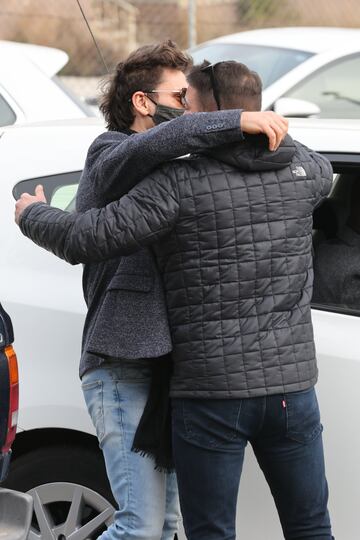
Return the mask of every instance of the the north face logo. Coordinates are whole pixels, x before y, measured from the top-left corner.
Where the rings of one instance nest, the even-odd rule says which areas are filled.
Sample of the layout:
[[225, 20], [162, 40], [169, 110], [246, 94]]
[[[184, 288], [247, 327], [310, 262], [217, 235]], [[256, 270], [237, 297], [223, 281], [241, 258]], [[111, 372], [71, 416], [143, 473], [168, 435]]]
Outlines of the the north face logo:
[[292, 168], [292, 172], [295, 176], [302, 177], [307, 177], [305, 169], [301, 166], [296, 166], [293, 170]]

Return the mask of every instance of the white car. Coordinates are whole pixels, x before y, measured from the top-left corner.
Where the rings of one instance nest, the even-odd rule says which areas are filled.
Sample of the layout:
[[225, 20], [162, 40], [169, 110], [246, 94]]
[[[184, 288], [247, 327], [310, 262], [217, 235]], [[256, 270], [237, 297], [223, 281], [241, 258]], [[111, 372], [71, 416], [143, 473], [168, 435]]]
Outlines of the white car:
[[[78, 377], [81, 335], [85, 311], [81, 287], [81, 266], [72, 267], [23, 237], [14, 222], [14, 200], [24, 191], [32, 191], [40, 179], [51, 204], [70, 210], [89, 144], [105, 128], [99, 119], [12, 127], [1, 130], [0, 144], [2, 179], [0, 186], [0, 208], [1, 254], [0, 297], [5, 308], [11, 313], [15, 331], [15, 345], [19, 360], [21, 383], [19, 429], [13, 449], [13, 457], [7, 487], [31, 493], [35, 499], [35, 517], [29, 540], [52, 540], [61, 536], [69, 537], [75, 530], [77, 540], [93, 539], [111, 521], [114, 502], [109, 488], [101, 455], [90, 419], [86, 410]], [[335, 536], [347, 540], [358, 540], [358, 507], [360, 499], [360, 435], [357, 428], [360, 423], [360, 357], [358, 351], [358, 337], [360, 333], [360, 310], [349, 310], [341, 306], [319, 305], [312, 309], [320, 373], [320, 379], [317, 387], [322, 415], [328, 478], [330, 490], [330, 508]], [[332, 160], [336, 175], [331, 198], [337, 198], [340, 190], [344, 204], [349, 197], [350, 179], [360, 180], [360, 121], [296, 120], [290, 127], [295, 138], [322, 152]], [[249, 447], [240, 488], [237, 525], [239, 537], [249, 540], [279, 540], [282, 535], [274, 504], [264, 479]], [[317, 241], [321, 241], [321, 227], [318, 223]]]
[[189, 51], [193, 56], [195, 63], [200, 63], [205, 59], [213, 63], [226, 60], [235, 60], [246, 64], [261, 75], [263, 83], [263, 108], [274, 110], [286, 116], [306, 117], [311, 116], [326, 118], [360, 118], [360, 29], [290, 27], [264, 29], [244, 32], [225, 36], [201, 44]]
[[4, 41], [0, 41], [0, 127], [19, 123], [58, 119], [83, 118], [89, 116], [95, 116], [93, 112], [64, 86], [56, 75], [68, 62], [68, 55], [62, 50], [42, 46]]

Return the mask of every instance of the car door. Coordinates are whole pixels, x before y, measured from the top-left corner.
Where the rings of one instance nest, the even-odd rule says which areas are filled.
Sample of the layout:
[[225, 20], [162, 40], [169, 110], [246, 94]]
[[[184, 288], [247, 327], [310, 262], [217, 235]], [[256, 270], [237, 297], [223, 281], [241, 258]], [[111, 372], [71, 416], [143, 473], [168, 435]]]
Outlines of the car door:
[[[329, 504], [335, 537], [357, 540], [358, 536], [357, 514], [360, 497], [360, 435], [358, 429], [360, 422], [360, 358], [359, 347], [360, 325], [360, 302], [356, 301], [357, 294], [351, 294], [349, 287], [357, 287], [357, 266], [359, 266], [359, 278], [358, 285], [360, 289], [360, 235], [354, 234], [354, 244], [350, 249], [343, 243], [341, 231], [349, 227], [349, 214], [355, 192], [359, 198], [360, 189], [353, 184], [360, 182], [360, 155], [328, 155], [332, 161], [337, 178], [328, 200], [334, 209], [333, 217], [326, 216], [329, 238], [322, 238], [319, 244], [315, 245], [314, 271], [315, 277], [312, 313], [319, 370], [319, 381], [317, 388], [322, 417], [325, 454], [330, 495]], [[326, 279], [321, 277], [322, 266], [326, 272]], [[348, 279], [343, 277], [349, 275], [352, 279], [350, 286]], [[340, 244], [342, 251], [337, 252]], [[357, 236], [359, 243], [359, 250], [357, 246]], [[335, 219], [338, 223], [333, 227]], [[341, 258], [337, 253], [343, 253]]]
[[[32, 494], [36, 501], [30, 536], [48, 540], [54, 538], [53, 529], [60, 523], [65, 523], [66, 535], [74, 533], [91, 538], [102, 532], [111, 521], [115, 505], [106, 475], [105, 466], [92, 423], [83, 398], [78, 374], [82, 331], [86, 310], [81, 287], [82, 265], [73, 267], [37, 246], [24, 237], [14, 222], [14, 200], [24, 192], [33, 193], [36, 185], [42, 182], [48, 202], [53, 205], [71, 211], [80, 175], [89, 145], [103, 129], [102, 123], [96, 121], [62, 122], [4, 128], [0, 143], [2, 170], [2, 180], [0, 184], [0, 234], [2, 251], [0, 289], [0, 297], [11, 314], [16, 332], [16, 351], [20, 359], [19, 366], [21, 385], [18, 433], [14, 444], [12, 461], [5, 487]], [[70, 508], [76, 509], [76, 515], [70, 512]], [[56, 538], [65, 530], [60, 528]], [[87, 529], [80, 532], [80, 525]]]
[[35, 184], [43, 183], [49, 202], [65, 205], [73, 198], [88, 147], [95, 134], [92, 129], [55, 125], [47, 127], [7, 128], [0, 140], [2, 155], [2, 181], [0, 185], [0, 219], [2, 254], [0, 289], [3, 301], [11, 312], [14, 325], [17, 330], [17, 353], [23, 360], [20, 367], [20, 374], [23, 381], [19, 422], [20, 429], [29, 430], [44, 428], [64, 428], [93, 433], [93, 428], [85, 407], [79, 383], [78, 374], [82, 330], [86, 308], [82, 295], [81, 278], [82, 266], [72, 267], [27, 240], [20, 232], [13, 220], [15, 199], [25, 191], [33, 193]]
[[313, 308], [313, 317], [319, 372], [319, 382], [317, 388], [322, 417], [326, 465], [330, 493], [329, 506], [335, 535], [350, 540], [356, 540], [358, 536], [357, 527], [358, 503], [360, 499], [360, 435], [358, 429], [360, 422], [360, 359], [358, 342], [360, 334], [360, 308], [358, 315], [339, 313], [325, 306]]
[[[25, 360], [21, 367], [22, 377], [27, 381], [23, 388], [22, 403], [19, 426], [23, 429], [45, 426], [82, 428], [86, 431], [93, 431], [84, 407], [78, 380], [78, 363], [80, 356], [81, 337], [85, 311], [81, 286], [81, 266], [72, 267], [26, 240], [14, 226], [9, 236], [17, 235], [16, 244], [20, 249], [8, 258], [9, 266], [5, 265], [4, 271], [12, 273], [7, 293], [7, 297], [20, 340], [19, 351]], [[43, 183], [45, 195], [50, 204], [65, 210], [74, 199], [78, 185], [80, 170], [71, 172], [34, 177], [17, 182], [13, 189], [13, 198], [18, 199], [23, 192], [34, 193], [35, 185]], [[65, 389], [56, 393], [58, 387]]]

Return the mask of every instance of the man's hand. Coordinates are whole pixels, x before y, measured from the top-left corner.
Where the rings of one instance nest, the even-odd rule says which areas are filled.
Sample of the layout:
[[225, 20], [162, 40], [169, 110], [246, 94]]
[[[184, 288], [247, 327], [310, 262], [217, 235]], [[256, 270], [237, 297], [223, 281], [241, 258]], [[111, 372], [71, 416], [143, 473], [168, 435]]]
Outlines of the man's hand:
[[39, 202], [47, 202], [44, 194], [43, 185], [38, 185], [35, 189], [35, 195], [33, 196], [27, 193], [23, 193], [16, 203], [15, 208], [15, 223], [19, 224], [21, 214], [25, 208], [34, 203]]
[[250, 134], [257, 134], [262, 133], [266, 134], [269, 139], [269, 148], [272, 152], [277, 149], [288, 131], [288, 120], [285, 118], [271, 111], [256, 112], [242, 111], [240, 126], [243, 132]]

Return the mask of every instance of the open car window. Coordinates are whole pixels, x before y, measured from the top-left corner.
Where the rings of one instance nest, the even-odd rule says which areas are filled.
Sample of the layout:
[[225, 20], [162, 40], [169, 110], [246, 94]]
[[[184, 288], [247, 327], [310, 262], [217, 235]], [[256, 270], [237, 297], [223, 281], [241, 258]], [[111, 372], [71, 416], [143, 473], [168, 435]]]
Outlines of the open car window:
[[313, 233], [314, 257], [314, 286], [312, 302], [312, 308], [360, 316], [360, 156], [354, 156], [352, 161], [347, 154], [342, 162], [340, 156], [333, 157], [333, 167], [336, 174], [332, 190], [329, 196], [314, 212]]
[[75, 211], [75, 201], [79, 180], [81, 175], [81, 171], [76, 171], [67, 173], [35, 178], [21, 181], [13, 188], [13, 195], [16, 200], [25, 192], [32, 194], [34, 193], [36, 185], [42, 184], [44, 188], [45, 196], [50, 205], [68, 211]]

